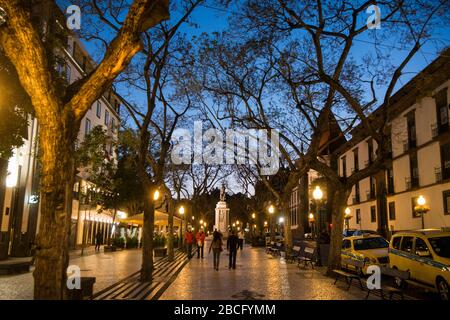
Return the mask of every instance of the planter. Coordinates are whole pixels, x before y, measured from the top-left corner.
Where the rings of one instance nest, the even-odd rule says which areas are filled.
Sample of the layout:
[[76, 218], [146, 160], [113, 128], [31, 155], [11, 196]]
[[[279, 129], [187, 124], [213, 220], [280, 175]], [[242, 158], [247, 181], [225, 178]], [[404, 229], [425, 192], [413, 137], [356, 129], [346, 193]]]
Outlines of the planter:
[[154, 256], [157, 257], [165, 257], [167, 254], [167, 248], [162, 248], [163, 247], [159, 248], [154, 248]]

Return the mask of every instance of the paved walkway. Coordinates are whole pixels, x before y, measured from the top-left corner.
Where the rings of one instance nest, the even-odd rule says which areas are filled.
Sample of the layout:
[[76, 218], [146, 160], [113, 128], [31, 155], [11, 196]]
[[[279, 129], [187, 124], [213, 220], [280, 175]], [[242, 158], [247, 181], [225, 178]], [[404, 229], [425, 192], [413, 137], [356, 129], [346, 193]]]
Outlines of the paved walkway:
[[[283, 259], [275, 258], [265, 253], [264, 248], [252, 248], [246, 245], [243, 251], [237, 253], [237, 270], [228, 270], [228, 256], [225, 250], [221, 255], [219, 271], [213, 270], [213, 256], [205, 251], [205, 259], [198, 259], [194, 257], [191, 261], [180, 273], [176, 279], [160, 298], [165, 300], [192, 299], [196, 300], [213, 299], [229, 300], [236, 299], [242, 300], [249, 299], [289, 299], [312, 300], [325, 300], [329, 299], [340, 300], [349, 300], [364, 299], [365, 294], [357, 288], [353, 287], [346, 291], [344, 282], [333, 285], [334, 280], [323, 275], [323, 270], [299, 269], [296, 264], [287, 264]], [[374, 295], [371, 299], [380, 299]], [[210, 247], [208, 242], [206, 248]]]
[[[80, 267], [82, 276], [96, 276], [96, 282], [94, 285], [94, 293], [107, 287], [139, 270], [141, 265], [141, 251], [137, 249], [133, 249], [113, 252], [104, 253], [103, 250], [99, 253], [86, 255], [81, 257], [76, 253], [71, 254], [70, 265], [77, 265]], [[32, 271], [30, 273], [6, 276], [0, 276], [0, 300], [27, 299], [33, 299], [33, 280]]]

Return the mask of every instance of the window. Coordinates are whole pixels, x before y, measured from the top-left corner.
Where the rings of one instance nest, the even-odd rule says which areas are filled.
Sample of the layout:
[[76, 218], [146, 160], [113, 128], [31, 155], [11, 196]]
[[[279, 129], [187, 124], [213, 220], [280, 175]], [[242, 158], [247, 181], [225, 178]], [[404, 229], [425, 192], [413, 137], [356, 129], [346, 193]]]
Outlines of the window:
[[417, 202], [418, 196], [416, 196], [411, 198], [412, 210], [412, 216], [413, 218], [417, 218], [421, 217], [421, 215], [415, 211], [415, 207], [417, 206]]
[[389, 242], [383, 238], [381, 237], [369, 237], [371, 238], [367, 238], [357, 239], [353, 240], [353, 244], [354, 248], [355, 251], [364, 250], [376, 249], [383, 248], [388, 248], [389, 244]]
[[450, 190], [447, 190], [443, 192], [444, 211], [444, 215], [450, 215]]
[[104, 123], [107, 127], [109, 124], [109, 113], [106, 109], [105, 112], [105, 118]]
[[392, 245], [393, 248], [398, 250], [399, 248], [400, 250], [400, 246], [401, 240], [402, 239], [399, 235], [398, 237], [394, 237], [392, 241], [393, 244]]
[[387, 190], [389, 194], [391, 194], [395, 193], [394, 186], [394, 175], [393, 170], [392, 168], [388, 168], [387, 171]]
[[401, 249], [399, 249], [406, 252], [410, 252], [412, 251], [413, 243], [413, 237], [403, 237], [403, 239], [401, 243]]
[[115, 118], [112, 118], [111, 121], [111, 129], [114, 133], [115, 129]]
[[370, 209], [371, 222], [376, 222], [376, 206], [371, 206]]
[[396, 219], [395, 206], [395, 202], [389, 202], [388, 206], [389, 214], [389, 220], [394, 220]]
[[355, 199], [354, 201], [355, 203], [359, 203], [360, 201], [360, 187], [359, 180], [355, 185]]
[[435, 96], [436, 109], [437, 121], [438, 133], [441, 133], [447, 131], [449, 127], [448, 122], [448, 113], [447, 92], [447, 88], [440, 90]]
[[347, 176], [346, 158], [346, 156], [344, 156], [341, 158], [342, 164], [342, 176], [345, 177]]
[[411, 176], [410, 184], [409, 188], [419, 187], [419, 182], [418, 165], [417, 154], [413, 153], [414, 154], [410, 154], [410, 178]]
[[295, 208], [292, 208], [291, 213], [291, 225], [296, 225], [298, 224], [297, 219], [297, 207], [293, 207]]
[[350, 249], [351, 247], [351, 241], [349, 240], [343, 240], [342, 245], [342, 249]]
[[97, 103], [96, 114], [98, 118], [101, 118], [101, 105], [100, 101], [97, 101]]
[[406, 116], [407, 120], [408, 136], [408, 149], [416, 147], [416, 129], [415, 114], [415, 110], [411, 110], [413, 111], [408, 112]]
[[368, 160], [369, 164], [373, 162], [374, 158], [373, 141], [374, 140], [370, 139], [367, 141], [368, 147]]
[[427, 252], [429, 255], [429, 249], [427, 245], [423, 239], [416, 237], [415, 242], [415, 254], [418, 255], [419, 255], [419, 252]]
[[370, 190], [369, 199], [374, 199], [376, 196], [376, 181], [374, 177], [372, 175], [370, 178]]
[[440, 150], [441, 148], [441, 168], [442, 178], [445, 180], [450, 178], [450, 143], [446, 143], [446, 144], [441, 145]]
[[85, 127], [85, 135], [88, 135], [90, 133], [91, 129], [91, 122], [90, 120], [86, 118]]
[[354, 160], [354, 171], [358, 171], [359, 169], [359, 163], [358, 148], [356, 148], [353, 150]]
[[361, 214], [360, 209], [356, 209], [356, 223], [359, 224], [361, 223]]

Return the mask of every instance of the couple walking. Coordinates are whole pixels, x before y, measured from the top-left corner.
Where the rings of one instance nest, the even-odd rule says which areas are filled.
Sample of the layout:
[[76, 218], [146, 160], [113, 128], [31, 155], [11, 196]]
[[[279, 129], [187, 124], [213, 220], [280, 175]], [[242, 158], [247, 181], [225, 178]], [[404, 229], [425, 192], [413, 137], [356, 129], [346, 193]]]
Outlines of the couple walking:
[[[205, 240], [205, 233], [201, 230], [196, 234], [195, 238], [197, 245], [197, 256], [198, 260], [201, 256], [202, 260], [203, 258], [204, 249], [203, 251]], [[192, 257], [192, 248], [194, 239], [194, 235], [190, 229], [186, 232], [185, 236], [185, 240], [187, 247], [188, 258], [191, 259]]]
[[[219, 270], [220, 254], [223, 250], [222, 245], [223, 247], [222, 234], [216, 230], [215, 230], [213, 234], [213, 239], [210, 246], [209, 252], [213, 251], [214, 264], [214, 268], [217, 272]], [[236, 258], [237, 252], [239, 245], [239, 239], [234, 230], [231, 234], [227, 240], [227, 249], [229, 253], [229, 269], [236, 269]]]

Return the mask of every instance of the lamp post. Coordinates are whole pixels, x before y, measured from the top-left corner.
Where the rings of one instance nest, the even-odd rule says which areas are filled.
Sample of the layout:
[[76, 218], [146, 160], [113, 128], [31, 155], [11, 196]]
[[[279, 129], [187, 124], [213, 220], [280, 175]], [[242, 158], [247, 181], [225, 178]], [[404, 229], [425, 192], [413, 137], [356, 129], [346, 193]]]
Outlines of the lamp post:
[[[323, 193], [319, 186], [316, 186], [313, 192], [313, 197], [315, 201], [316, 209], [316, 215], [320, 225], [321, 221], [319, 211], [319, 203], [322, 199], [323, 197]], [[317, 233], [317, 230], [314, 231]], [[317, 228], [318, 227], [314, 228], [317, 229]]]
[[424, 216], [424, 214], [431, 210], [430, 209], [428, 205], [426, 203], [426, 199], [421, 195], [420, 195], [417, 200], [417, 204], [414, 208], [415, 212], [419, 213], [421, 215], [422, 229], [425, 229]]
[[310, 225], [311, 231], [311, 235], [314, 240], [315, 236], [315, 218], [313, 213], [310, 213], [308, 216], [308, 220]]
[[[181, 217], [180, 235], [180, 247], [182, 247], [183, 241], [183, 218], [185, 211], [184, 206], [180, 206], [178, 210]], [[187, 226], [187, 221], [186, 224]]]
[[274, 215], [275, 209], [273, 205], [270, 205], [268, 209], [269, 215], [269, 221], [270, 237], [272, 241], [274, 237], [273, 236], [273, 232], [272, 217], [273, 213]]
[[345, 210], [345, 217], [344, 215], [346, 229], [348, 230], [350, 229], [349, 226], [349, 221], [353, 216], [352, 217], [350, 208], [347, 207]]

